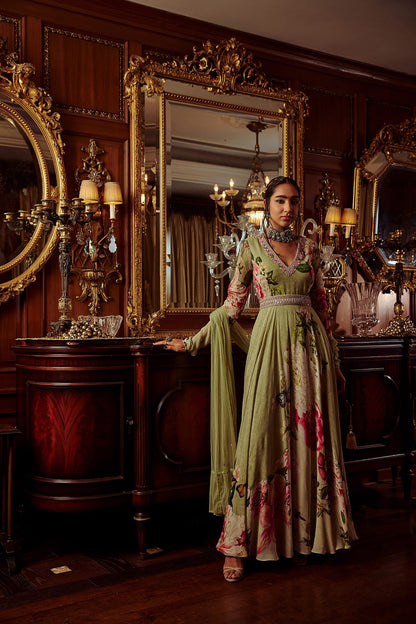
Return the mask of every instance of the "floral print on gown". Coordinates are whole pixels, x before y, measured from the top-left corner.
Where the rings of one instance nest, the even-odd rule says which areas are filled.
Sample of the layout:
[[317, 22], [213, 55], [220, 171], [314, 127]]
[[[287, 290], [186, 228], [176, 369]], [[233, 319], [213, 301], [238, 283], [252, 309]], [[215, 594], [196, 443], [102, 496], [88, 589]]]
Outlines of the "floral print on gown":
[[270, 305], [260, 309], [253, 329], [246, 362], [242, 416], [238, 440], [234, 473], [221, 536], [217, 545], [218, 550], [228, 556], [242, 557], [251, 556], [261, 560], [277, 560], [280, 556], [291, 557], [296, 553], [333, 553], [338, 549], [350, 547], [350, 542], [356, 537], [351, 517], [341, 446], [335, 364], [320, 266], [319, 252], [314, 242], [300, 236], [295, 260], [287, 267], [270, 246], [264, 234], [244, 240], [239, 256], [236, 270], [224, 305], [230, 317], [236, 318], [243, 309], [253, 280], [259, 301], [278, 295], [308, 295], [313, 305]]

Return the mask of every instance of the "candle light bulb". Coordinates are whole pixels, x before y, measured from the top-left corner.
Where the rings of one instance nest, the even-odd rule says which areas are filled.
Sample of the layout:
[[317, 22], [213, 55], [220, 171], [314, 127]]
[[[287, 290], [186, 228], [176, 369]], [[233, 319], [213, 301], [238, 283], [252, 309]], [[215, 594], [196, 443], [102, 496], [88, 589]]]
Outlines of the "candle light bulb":
[[213, 188], [214, 191], [217, 195], [219, 188], [217, 184], [216, 183]]
[[266, 186], [269, 184], [270, 180], [268, 176], [265, 177], [265, 182]]
[[117, 182], [112, 182], [110, 181], [105, 183], [104, 188], [104, 204], [109, 205], [109, 212], [110, 220], [114, 220], [116, 216], [116, 205], [121, 204], [123, 200], [122, 197], [120, 186]]
[[229, 182], [230, 188], [233, 189], [234, 184], [234, 180], [231, 178]]

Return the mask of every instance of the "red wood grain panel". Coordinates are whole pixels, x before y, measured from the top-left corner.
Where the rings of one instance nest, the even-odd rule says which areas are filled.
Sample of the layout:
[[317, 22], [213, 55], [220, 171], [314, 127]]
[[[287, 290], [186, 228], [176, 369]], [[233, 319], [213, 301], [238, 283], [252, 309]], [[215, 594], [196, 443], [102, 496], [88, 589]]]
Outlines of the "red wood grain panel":
[[30, 431], [33, 471], [36, 476], [69, 479], [118, 476], [122, 473], [123, 451], [123, 420], [120, 414], [122, 403], [122, 387], [120, 383], [56, 384], [29, 382], [27, 386], [28, 391], [27, 404], [30, 415]]
[[44, 29], [44, 55], [45, 81], [48, 89], [55, 101], [55, 105], [73, 112], [112, 119], [122, 119], [124, 115], [123, 90], [124, 56], [124, 47], [123, 43], [64, 29], [47, 26]]

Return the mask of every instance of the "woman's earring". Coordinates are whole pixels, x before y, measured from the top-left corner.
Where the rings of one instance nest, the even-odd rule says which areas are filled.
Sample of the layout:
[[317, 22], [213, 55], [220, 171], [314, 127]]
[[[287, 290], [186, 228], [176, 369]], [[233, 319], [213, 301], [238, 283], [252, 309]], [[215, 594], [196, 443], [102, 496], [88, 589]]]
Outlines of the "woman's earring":
[[268, 228], [270, 221], [270, 213], [269, 209], [266, 208], [264, 212], [264, 221]]

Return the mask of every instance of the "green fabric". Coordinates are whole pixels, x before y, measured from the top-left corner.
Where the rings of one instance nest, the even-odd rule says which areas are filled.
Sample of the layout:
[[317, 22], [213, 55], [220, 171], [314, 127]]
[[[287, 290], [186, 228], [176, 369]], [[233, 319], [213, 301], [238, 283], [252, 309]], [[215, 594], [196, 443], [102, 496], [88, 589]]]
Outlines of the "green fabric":
[[237, 431], [236, 422], [236, 401], [229, 318], [225, 310], [222, 306], [210, 315], [211, 331], [211, 418], [210, 425], [211, 447], [211, 474], [209, 500], [209, 511], [216, 515], [224, 515], [230, 490], [235, 457]]
[[[334, 356], [325, 328], [327, 324], [326, 303], [319, 267], [320, 260], [313, 242], [300, 238], [296, 256], [290, 267], [284, 264], [262, 236], [245, 240], [240, 252], [235, 275], [229, 289], [225, 309], [234, 314], [244, 309], [249, 286], [246, 276], [252, 272], [255, 289], [262, 306], [258, 313], [252, 332], [245, 368], [243, 405], [231, 487], [222, 533], [216, 548], [226, 556], [243, 557], [252, 556], [264, 561], [277, 560], [282, 556], [291, 557], [295, 554], [332, 553], [341, 548], [348, 548], [356, 536], [352, 521], [342, 455]], [[311, 296], [311, 305], [292, 304], [264, 305], [269, 299], [280, 295]]]
[[211, 471], [209, 501], [209, 511], [215, 515], [224, 515], [231, 486], [235, 455], [237, 431], [236, 422], [236, 402], [234, 372], [232, 356], [232, 341], [236, 343], [243, 351], [248, 352], [250, 338], [237, 322], [230, 323], [230, 319], [223, 305], [210, 314], [210, 322], [201, 329], [195, 337], [186, 339], [186, 345], [188, 352], [192, 355], [196, 355], [199, 349], [211, 343], [211, 390], [210, 413], [211, 465]]

